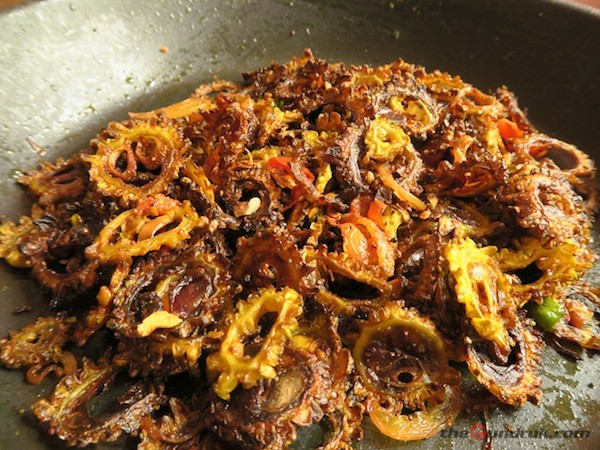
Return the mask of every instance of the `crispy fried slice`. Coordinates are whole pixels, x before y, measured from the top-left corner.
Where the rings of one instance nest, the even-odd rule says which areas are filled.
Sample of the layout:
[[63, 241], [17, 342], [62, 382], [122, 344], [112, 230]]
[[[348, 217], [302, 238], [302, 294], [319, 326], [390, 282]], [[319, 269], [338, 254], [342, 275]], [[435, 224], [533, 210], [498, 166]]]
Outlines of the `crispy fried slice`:
[[[158, 329], [162, 319], [156, 313], [166, 313], [171, 315], [163, 315], [164, 324], [178, 317], [179, 336], [184, 337], [201, 334], [218, 329], [225, 314], [231, 310], [231, 299], [235, 291], [235, 285], [232, 281], [226, 264], [221, 257], [204, 249], [204, 242], [200, 241], [194, 246], [181, 253], [161, 252], [136, 264], [115, 291], [111, 319], [108, 326], [124, 337], [148, 337], [153, 333], [140, 333], [140, 327]], [[154, 314], [154, 319], [149, 318]]]
[[103, 135], [91, 143], [96, 149], [94, 154], [83, 156], [83, 160], [90, 164], [89, 177], [96, 185], [96, 189], [104, 195], [120, 199], [126, 205], [130, 205], [149, 196], [167, 193], [169, 185], [177, 176], [180, 168], [184, 161], [184, 154], [187, 148], [186, 142], [182, 137], [179, 129], [169, 124], [162, 124], [135, 120], [130, 123], [111, 123]]
[[50, 371], [54, 371], [57, 376], [69, 375], [77, 371], [77, 361], [71, 352], [62, 349], [68, 340], [75, 322], [74, 318], [61, 314], [50, 317], [40, 317], [17, 332], [11, 332], [8, 338], [0, 340], [0, 363], [9, 368], [29, 367], [27, 374], [28, 381], [35, 384], [41, 382]]
[[58, 384], [49, 399], [42, 399], [35, 403], [32, 408], [33, 412], [48, 430], [70, 445], [84, 446], [101, 442], [111, 442], [117, 439], [124, 433], [135, 433], [140, 426], [142, 418], [150, 414], [166, 400], [151, 387], [147, 393], [142, 389], [135, 389], [129, 406], [105, 418], [92, 418], [87, 411], [90, 399], [99, 394], [121, 369], [117, 365], [104, 362], [96, 365], [84, 358], [82, 368], [76, 373], [64, 377]]
[[547, 158], [553, 161], [568, 177], [568, 179], [575, 191], [581, 194], [591, 195], [594, 188], [593, 180], [595, 176], [596, 169], [594, 163], [590, 157], [575, 146], [539, 133], [535, 133], [528, 136], [524, 139], [515, 143], [517, 149], [530, 155], [537, 159]]
[[351, 450], [352, 442], [362, 438], [362, 430], [360, 426], [363, 417], [364, 407], [353, 391], [353, 378], [355, 369], [350, 351], [343, 346], [338, 318], [329, 314], [326, 309], [313, 307], [305, 309], [305, 313], [300, 321], [298, 331], [293, 340], [293, 345], [317, 356], [319, 363], [328, 365], [328, 379], [326, 383], [329, 387], [326, 392], [327, 400], [322, 407], [325, 414], [320, 424], [324, 431], [324, 436], [319, 449], [326, 450], [333, 450], [338, 449]]
[[49, 205], [67, 199], [74, 199], [83, 196], [87, 188], [88, 176], [81, 154], [77, 154], [67, 160], [58, 159], [55, 164], [43, 162], [39, 170], [27, 173], [19, 178], [19, 182], [27, 187], [38, 199], [39, 204], [43, 206]]
[[19, 251], [31, 265], [32, 273], [38, 282], [53, 294], [52, 304], [59, 305], [90, 290], [97, 281], [99, 261], [86, 261], [84, 253], [87, 246], [91, 243], [98, 228], [102, 226], [105, 204], [87, 195], [85, 198], [49, 206], [44, 209], [34, 207], [31, 212], [35, 212], [32, 223], [33, 228], [19, 239], [18, 246]]
[[303, 294], [308, 292], [308, 282], [306, 278], [311, 270], [304, 262], [294, 241], [284, 230], [260, 231], [249, 238], [240, 238], [237, 243], [237, 253], [232, 262], [232, 275], [240, 282], [255, 288], [274, 286], [282, 288], [287, 286]]
[[[297, 292], [290, 288], [285, 288], [279, 292], [271, 287], [262, 289], [237, 305], [237, 312], [223, 340], [219, 351], [209, 356], [207, 360], [207, 368], [212, 377], [217, 379], [214, 385], [214, 390], [220, 398], [228, 400], [232, 391], [240, 384], [247, 388], [254, 386], [261, 379], [272, 379], [278, 377], [275, 368], [279, 362], [279, 357], [283, 351], [285, 342], [297, 327], [297, 318], [302, 312], [303, 299]], [[262, 316], [269, 313], [276, 313], [277, 317], [265, 337], [258, 344], [258, 352], [252, 352], [253, 356], [248, 355], [244, 340], [261, 330], [259, 322]]]
[[380, 269], [375, 272], [366, 268], [355, 260], [344, 253], [327, 253], [323, 251], [318, 253], [315, 257], [321, 278], [317, 283], [321, 287], [315, 298], [326, 307], [337, 313], [348, 314], [355, 312], [357, 307], [373, 305], [397, 296], [399, 288], [397, 281], [388, 282], [386, 278], [382, 277]]
[[448, 357], [443, 340], [432, 322], [413, 311], [396, 304], [387, 303], [361, 326], [359, 336], [353, 348], [353, 354], [360, 382], [357, 389], [365, 396], [366, 408], [375, 424], [381, 432], [395, 439], [404, 440], [414, 440], [428, 438], [453, 423], [461, 408], [460, 395], [460, 374], [448, 365]]
[[222, 333], [213, 332], [206, 335], [190, 337], [179, 337], [172, 334], [165, 335], [160, 333], [155, 333], [146, 339], [123, 338], [119, 349], [128, 355], [129, 374], [147, 376], [151, 374], [155, 376], [167, 376], [179, 374], [188, 371], [191, 375], [200, 376], [199, 360], [207, 348], [212, 349]]
[[534, 236], [541, 239], [551, 239], [561, 242], [568, 240], [587, 241], [590, 226], [589, 219], [582, 198], [575, 192], [566, 175], [552, 165], [543, 163], [539, 165], [525, 164], [509, 178], [507, 187], [501, 190], [499, 199], [506, 204], [520, 225], [527, 230]]
[[245, 442], [245, 448], [254, 448], [285, 449], [296, 437], [296, 427], [308, 425], [319, 421], [323, 418], [328, 399], [328, 392], [332, 388], [329, 373], [330, 368], [325, 361], [320, 361], [315, 355], [300, 349], [286, 346], [282, 353], [277, 368], [277, 377], [272, 379], [262, 378], [252, 387], [245, 389], [239, 388], [231, 393], [231, 400], [224, 400], [215, 395], [211, 402], [210, 411], [211, 428], [223, 439], [231, 443]]
[[[73, 325], [67, 315], [40, 319], [0, 342], [0, 362], [9, 367], [30, 367], [27, 378], [35, 383], [52, 371], [63, 377], [49, 400], [38, 401], [33, 409], [48, 430], [74, 446], [114, 440], [123, 433], [138, 435], [143, 449], [288, 448], [305, 425], [318, 424], [325, 430], [321, 450], [349, 450], [362, 436], [361, 424], [365, 413], [384, 434], [403, 441], [427, 438], [452, 423], [461, 409], [460, 375], [447, 361], [465, 362], [480, 384], [502, 402], [516, 406], [540, 399], [538, 368], [542, 342], [525, 316], [525, 307], [556, 338], [598, 351], [598, 296], [579, 281], [595, 261], [591, 243], [592, 212], [597, 205], [592, 160], [577, 148], [536, 131], [506, 87], [491, 96], [456, 77], [400, 61], [378, 67], [352, 66], [318, 60], [307, 50], [302, 56], [245, 74], [243, 83], [209, 82], [182, 102], [109, 124], [85, 150], [66, 160], [48, 163], [20, 178], [37, 202], [18, 225], [6, 220], [0, 227], [0, 257], [15, 267], [30, 268], [34, 278], [52, 295], [50, 304], [82, 319]], [[115, 375], [141, 377], [107, 418], [90, 417], [85, 406], [105, 388], [115, 390]], [[116, 348], [117, 356], [76, 370], [76, 359], [63, 348], [71, 342], [82, 346], [93, 336]], [[532, 303], [545, 301], [548, 296], [562, 309], [546, 322]]]
[[532, 296], [539, 299], [545, 296], [555, 296], [562, 291], [563, 286], [576, 282], [583, 274], [593, 266], [596, 256], [587, 247], [583, 247], [571, 240], [557, 243], [550, 241], [531, 238], [527, 237], [515, 242], [515, 249], [501, 249], [498, 255], [499, 266], [504, 271], [517, 273], [533, 266], [541, 273], [533, 279], [526, 280], [514, 288], [522, 297], [520, 307]]
[[160, 249], [163, 245], [172, 248], [176, 248], [190, 237], [190, 233], [194, 228], [207, 226], [208, 220], [204, 217], [199, 217], [189, 201], [179, 202], [163, 195], [158, 195], [153, 197], [148, 197], [138, 203], [136, 207], [122, 213], [106, 225], [100, 232], [92, 245], [86, 249], [86, 257], [91, 260], [98, 260], [106, 263], [124, 261]]
[[497, 248], [492, 246], [484, 247], [478, 247], [472, 239], [457, 237], [444, 247], [444, 256], [447, 261], [450, 272], [455, 281], [455, 290], [457, 300], [465, 305], [466, 314], [474, 328], [480, 336], [494, 343], [504, 355], [509, 355], [511, 344], [508, 330], [513, 326], [516, 303], [511, 295], [510, 280], [501, 270], [496, 260]]
[[467, 348], [467, 363], [470, 371], [483, 386], [502, 402], [515, 406], [521, 406], [528, 401], [538, 404], [541, 398], [541, 392], [539, 388], [541, 384], [541, 380], [537, 372], [537, 368], [543, 346], [543, 342], [540, 337], [524, 319], [519, 319], [515, 327], [509, 331], [510, 337], [514, 344], [507, 359], [499, 361], [490, 343], [473, 338]]
[[574, 342], [584, 348], [600, 351], [600, 322], [598, 318], [600, 317], [600, 298], [597, 290], [587, 284], [582, 282], [578, 282], [566, 288], [562, 300], [566, 313], [558, 323], [554, 327], [552, 331], [555, 336]]
[[440, 107], [436, 101], [424, 91], [407, 89], [398, 89], [390, 95], [384, 95], [382, 99], [391, 112], [386, 111], [385, 107], [381, 109], [386, 113], [387, 118], [400, 124], [406, 131], [409, 135], [417, 139], [422, 140], [434, 131], [439, 124], [440, 118], [439, 111]]
[[32, 232], [34, 228], [34, 224], [31, 218], [27, 216], [22, 216], [18, 225], [10, 221], [3, 222], [0, 226], [0, 258], [4, 259], [9, 264], [14, 267], [23, 268], [31, 267], [31, 260], [19, 249], [20, 243], [23, 237]]
[[150, 415], [145, 416], [141, 419], [140, 428], [141, 441], [137, 448], [141, 450], [151, 450], [167, 448], [172, 449], [199, 448], [199, 442], [204, 426], [203, 414], [205, 412], [201, 405], [184, 403], [186, 402], [173, 397], [169, 401], [170, 414], [164, 415], [155, 421]]

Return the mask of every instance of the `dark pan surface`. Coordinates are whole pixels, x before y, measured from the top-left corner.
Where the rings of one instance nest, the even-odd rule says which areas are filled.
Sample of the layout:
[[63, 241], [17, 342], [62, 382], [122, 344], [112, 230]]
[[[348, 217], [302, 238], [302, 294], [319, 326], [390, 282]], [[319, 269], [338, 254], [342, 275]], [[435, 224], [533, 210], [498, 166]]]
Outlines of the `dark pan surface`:
[[[130, 0], [52, 0], [28, 5], [0, 16], [0, 214], [14, 219], [30, 205], [14, 181], [20, 172], [36, 167], [41, 158], [27, 143], [27, 139], [46, 149], [48, 160], [80, 150], [107, 121], [124, 119], [127, 112], [151, 109], [186, 97], [198, 84], [217, 78], [239, 80], [241, 72], [296, 56], [310, 46], [318, 57], [350, 63], [382, 64], [398, 58], [455, 74], [485, 90], [505, 84], [517, 94], [533, 123], [545, 132], [575, 144], [599, 160], [598, 127], [600, 116], [600, 13], [558, 1], [524, 0], [349, 1], [253, 0], [236, 1]], [[545, 355], [543, 401], [539, 408], [529, 404], [517, 411], [508, 408], [491, 414], [491, 429], [591, 430], [588, 439], [497, 438], [494, 449], [600, 449], [600, 383], [598, 379], [600, 359], [588, 353], [577, 365], [547, 350]], [[37, 450], [66, 447], [34, 429], [28, 405], [41, 395], [48, 395], [52, 382], [33, 387], [23, 383], [23, 372], [0, 370], [0, 449], [23, 448]], [[25, 274], [0, 265], [0, 335], [26, 324], [43, 310], [43, 298]], [[357, 446], [361, 449], [481, 448], [481, 442], [468, 438], [442, 438], [405, 445], [383, 438], [367, 422], [366, 439]], [[460, 432], [482, 421], [477, 414], [463, 416], [453, 428]], [[319, 432], [313, 429], [302, 433], [303, 448], [314, 448]], [[16, 315], [10, 313], [25, 301], [34, 304], [32, 312]], [[132, 448], [131, 443], [121, 442], [115, 448]], [[591, 277], [599, 279], [597, 267]]]

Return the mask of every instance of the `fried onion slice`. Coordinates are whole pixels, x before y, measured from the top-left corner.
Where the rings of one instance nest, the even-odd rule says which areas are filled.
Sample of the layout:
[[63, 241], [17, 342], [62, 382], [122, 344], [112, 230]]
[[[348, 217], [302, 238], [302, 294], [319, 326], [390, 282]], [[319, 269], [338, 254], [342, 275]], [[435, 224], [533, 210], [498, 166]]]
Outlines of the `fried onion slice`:
[[343, 221], [339, 226], [343, 240], [343, 247], [345, 254], [355, 260], [363, 267], [370, 268], [372, 272], [379, 272], [380, 277], [384, 279], [388, 279], [393, 276], [395, 268], [395, 254], [393, 246], [383, 230], [373, 221], [365, 217], [355, 217]]

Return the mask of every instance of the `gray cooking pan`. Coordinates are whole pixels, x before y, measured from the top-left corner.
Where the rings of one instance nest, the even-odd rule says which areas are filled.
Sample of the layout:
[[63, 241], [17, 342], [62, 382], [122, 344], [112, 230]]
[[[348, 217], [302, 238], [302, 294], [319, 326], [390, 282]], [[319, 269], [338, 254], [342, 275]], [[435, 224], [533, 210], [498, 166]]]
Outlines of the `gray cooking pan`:
[[[35, 168], [40, 161], [79, 151], [108, 121], [125, 119], [127, 111], [144, 111], [182, 99], [198, 85], [216, 77], [240, 81], [240, 73], [277, 61], [284, 61], [310, 47], [318, 57], [349, 63], [383, 64], [398, 58], [451, 72], [487, 91], [505, 83], [527, 108], [532, 122], [542, 131], [577, 145], [600, 162], [600, 13], [555, 0], [437, 0], [433, 1], [285, 0], [145, 0], [45, 0], [0, 14], [0, 214], [14, 220], [29, 209], [29, 201], [14, 181], [21, 172]], [[600, 357], [588, 353], [576, 364], [548, 349], [543, 359], [544, 395], [541, 406], [527, 405], [518, 410], [507, 408], [491, 412], [490, 427], [494, 430], [565, 430], [568, 436], [546, 440], [527, 436], [495, 438], [494, 449], [600, 449]], [[67, 447], [34, 427], [28, 406], [53, 388], [49, 380], [38, 386], [25, 385], [23, 372], [0, 370], [0, 449], [58, 449]], [[0, 268], [0, 336], [20, 327], [44, 311], [44, 299], [27, 275], [2, 264]], [[366, 420], [364, 441], [356, 445], [360, 449], [480, 449], [483, 442], [468, 437], [468, 430], [483, 420], [476, 412], [462, 415], [450, 437], [439, 436], [423, 442], [402, 444], [383, 437]], [[319, 431], [313, 428], [301, 433], [299, 449], [318, 446]], [[28, 313], [11, 313], [25, 302], [33, 307]], [[569, 431], [590, 431], [581, 438], [569, 438]], [[135, 445], [123, 439], [114, 448], [131, 448]], [[593, 270], [590, 278], [598, 278], [598, 270]]]

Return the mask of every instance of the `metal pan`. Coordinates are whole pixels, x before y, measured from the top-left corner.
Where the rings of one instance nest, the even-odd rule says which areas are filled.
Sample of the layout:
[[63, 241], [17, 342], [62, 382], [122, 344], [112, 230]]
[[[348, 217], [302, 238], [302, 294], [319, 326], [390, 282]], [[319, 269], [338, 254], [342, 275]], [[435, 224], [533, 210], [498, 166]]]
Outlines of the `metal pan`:
[[[107, 121], [123, 119], [128, 111], [148, 110], [186, 97], [196, 86], [215, 77], [240, 80], [240, 72], [290, 58], [309, 46], [321, 58], [350, 63], [382, 64], [398, 58], [455, 73], [484, 90], [507, 84], [527, 107], [531, 121], [543, 131], [573, 143], [600, 160], [597, 131], [600, 112], [600, 13], [555, 0], [437, 0], [433, 1], [281, 0], [149, 0], [142, 2], [131, 0], [55, 0], [33, 3], [0, 15], [0, 213], [12, 219], [27, 211], [28, 201], [14, 181], [18, 173], [36, 167], [42, 158], [26, 140], [46, 149], [48, 160], [80, 150]], [[539, 439], [524, 436], [496, 438], [495, 448], [554, 449], [599, 449], [600, 388], [596, 388], [600, 359], [589, 354], [577, 365], [547, 350], [544, 359], [544, 397], [541, 407], [528, 405], [516, 411], [508, 408], [492, 412], [491, 429], [590, 430], [588, 438]], [[53, 383], [33, 387], [23, 383], [23, 372], [0, 370], [0, 449], [21, 448], [40, 450], [66, 447], [32, 426], [29, 405], [41, 395], [48, 395]], [[26, 275], [2, 265], [0, 269], [0, 295], [4, 313], [0, 316], [0, 336], [23, 325], [44, 310], [44, 299]], [[366, 440], [356, 446], [361, 449], [481, 448], [481, 442], [468, 437], [469, 429], [482, 421], [478, 414], [464, 415], [454, 427], [453, 437], [438, 436], [427, 441], [403, 445], [383, 437], [366, 421]], [[319, 430], [302, 431], [300, 448], [313, 448], [318, 440]], [[34, 306], [32, 312], [16, 315], [10, 313], [26, 300]], [[123, 440], [116, 448], [132, 448], [132, 443]], [[598, 279], [598, 269], [590, 275]]]

